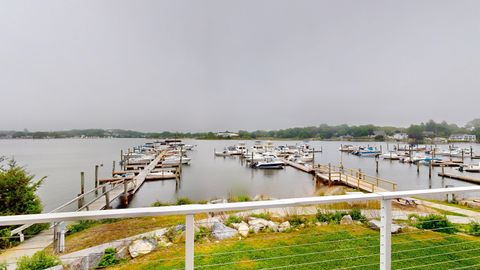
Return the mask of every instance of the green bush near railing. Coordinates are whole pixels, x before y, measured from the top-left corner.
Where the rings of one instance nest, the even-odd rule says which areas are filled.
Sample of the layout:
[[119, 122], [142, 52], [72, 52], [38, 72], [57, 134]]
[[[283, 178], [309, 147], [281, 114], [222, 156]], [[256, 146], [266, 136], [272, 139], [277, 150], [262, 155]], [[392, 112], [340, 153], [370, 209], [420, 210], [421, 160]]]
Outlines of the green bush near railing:
[[49, 268], [61, 264], [61, 261], [55, 256], [46, 254], [46, 252], [44, 251], [39, 251], [32, 255], [32, 257], [24, 256], [20, 258], [17, 262], [17, 270], [41, 270]]

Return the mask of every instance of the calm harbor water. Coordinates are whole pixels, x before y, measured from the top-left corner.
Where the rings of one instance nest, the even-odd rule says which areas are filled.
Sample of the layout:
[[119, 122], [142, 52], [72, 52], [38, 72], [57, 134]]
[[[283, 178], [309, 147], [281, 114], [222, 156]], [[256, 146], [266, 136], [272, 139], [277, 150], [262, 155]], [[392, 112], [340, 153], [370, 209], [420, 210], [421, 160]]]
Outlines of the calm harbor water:
[[[179, 197], [187, 197], [193, 200], [204, 200], [227, 197], [231, 195], [247, 194], [252, 197], [261, 194], [268, 195], [275, 198], [283, 198], [309, 196], [315, 193], [315, 186], [310, 175], [289, 167], [282, 170], [254, 170], [247, 167], [238, 157], [214, 157], [214, 149], [223, 149], [224, 146], [233, 145], [238, 142], [233, 140], [221, 141], [185, 140], [186, 143], [197, 145], [194, 151], [187, 153], [192, 159], [191, 165], [184, 167], [180, 186], [176, 187], [175, 181], [169, 180], [165, 181], [147, 182], [133, 198], [129, 207], [149, 206], [155, 201], [174, 201]], [[80, 172], [84, 171], [86, 175], [86, 190], [94, 187], [94, 166], [103, 164], [99, 172], [100, 177], [108, 177], [112, 169], [112, 160], [119, 161], [120, 149], [125, 149], [148, 142], [143, 139], [57, 139], [55, 140], [0, 140], [0, 155], [15, 158], [19, 164], [26, 167], [30, 172], [38, 177], [48, 176], [38, 192], [46, 211], [50, 210], [76, 196], [80, 188]], [[438, 188], [446, 185], [459, 186], [472, 185], [461, 181], [437, 177], [440, 168], [434, 168], [434, 175], [430, 181], [428, 174], [428, 167], [422, 166], [418, 175], [415, 165], [379, 160], [379, 177], [395, 182], [400, 190]], [[366, 145], [367, 144], [393, 148], [393, 144], [379, 143], [362, 143], [313, 141], [309, 144], [317, 149], [323, 148], [323, 153], [316, 153], [314, 162], [324, 164], [331, 163], [337, 165], [342, 161], [346, 168], [360, 168], [369, 175], [375, 175], [375, 158], [363, 158], [338, 152], [340, 144]], [[273, 141], [277, 145], [294, 145], [300, 141]], [[473, 144], [476, 153], [480, 153], [480, 146]], [[247, 145], [252, 145], [254, 141], [246, 141]], [[459, 146], [469, 147], [469, 144]], [[467, 164], [471, 161], [466, 159]]]

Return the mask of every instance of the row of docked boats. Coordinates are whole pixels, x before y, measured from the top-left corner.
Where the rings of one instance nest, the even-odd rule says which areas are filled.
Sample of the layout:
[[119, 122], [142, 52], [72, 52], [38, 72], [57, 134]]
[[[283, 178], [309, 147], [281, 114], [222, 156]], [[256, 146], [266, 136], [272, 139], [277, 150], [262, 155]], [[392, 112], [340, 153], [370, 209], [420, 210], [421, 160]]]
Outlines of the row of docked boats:
[[321, 152], [322, 150], [316, 150], [306, 143], [304, 143], [293, 145], [276, 145], [269, 141], [265, 143], [261, 141], [255, 141], [253, 145], [248, 148], [244, 142], [240, 142], [235, 145], [225, 147], [223, 151], [214, 151], [215, 156], [219, 157], [234, 156], [238, 156], [250, 163], [250, 167], [264, 169], [279, 169], [284, 167], [285, 163], [282, 158], [292, 162], [302, 163], [313, 162], [314, 158], [314, 153]]
[[[453, 146], [449, 146], [448, 149], [442, 149], [440, 146], [428, 147], [424, 145], [402, 146], [395, 146], [394, 150], [383, 152], [378, 147], [367, 146], [341, 145], [339, 151], [353, 154], [362, 157], [375, 157], [387, 160], [397, 160], [403, 163], [410, 163], [428, 165], [432, 164], [435, 166], [447, 166], [458, 167], [460, 171], [469, 172], [480, 172], [480, 163], [470, 164], [462, 164], [465, 158], [470, 157], [475, 158], [472, 148], [462, 148]], [[460, 160], [452, 160], [452, 158], [463, 158]]]

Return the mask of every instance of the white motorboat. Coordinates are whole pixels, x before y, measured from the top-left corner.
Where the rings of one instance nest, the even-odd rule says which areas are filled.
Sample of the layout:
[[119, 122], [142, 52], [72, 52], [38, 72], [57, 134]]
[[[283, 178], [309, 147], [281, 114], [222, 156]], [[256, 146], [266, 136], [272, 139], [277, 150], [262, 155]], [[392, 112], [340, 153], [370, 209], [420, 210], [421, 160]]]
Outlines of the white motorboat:
[[253, 162], [251, 165], [251, 167], [261, 169], [281, 169], [283, 168], [285, 164], [281, 161], [277, 159], [271, 158], [266, 158], [265, 161]]
[[391, 151], [391, 152], [381, 154], [380, 157], [381, 158], [385, 159], [386, 160], [400, 160], [401, 156], [399, 155], [395, 152]]
[[148, 174], [147, 179], [148, 180], [152, 179], [153, 180], [171, 179], [176, 177], [176, 173], [172, 171], [168, 171], [164, 170], [163, 171], [157, 172], [152, 172]]
[[187, 157], [181, 156], [183, 157], [177, 156], [167, 156], [162, 162], [162, 164], [171, 165], [177, 165], [181, 163], [182, 164], [188, 164], [191, 160], [192, 159]]
[[471, 164], [464, 166], [459, 167], [459, 171], [471, 172], [475, 172], [476, 173], [480, 172], [480, 163], [476, 164]]

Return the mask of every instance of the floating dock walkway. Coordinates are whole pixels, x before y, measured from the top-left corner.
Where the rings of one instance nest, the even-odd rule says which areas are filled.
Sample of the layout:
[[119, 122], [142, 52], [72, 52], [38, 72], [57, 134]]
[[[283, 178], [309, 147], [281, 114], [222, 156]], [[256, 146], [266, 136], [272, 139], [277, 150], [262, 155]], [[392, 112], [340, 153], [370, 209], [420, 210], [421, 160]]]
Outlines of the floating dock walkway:
[[314, 175], [315, 180], [320, 180], [329, 184], [341, 184], [366, 192], [376, 192], [395, 191], [397, 188], [397, 184], [393, 182], [364, 174], [361, 170], [355, 170], [329, 165], [323, 165], [319, 164], [313, 165], [305, 165], [290, 161], [285, 159], [281, 159], [285, 164], [307, 173]]
[[480, 184], [480, 179], [468, 176], [460, 175], [449, 173], [440, 172], [439, 174], [438, 172], [438, 176], [442, 177], [446, 177], [449, 178], [463, 181], [476, 184]]

